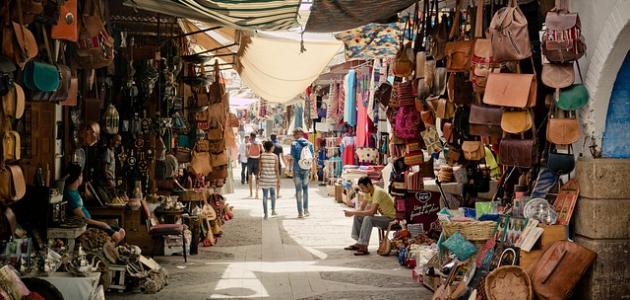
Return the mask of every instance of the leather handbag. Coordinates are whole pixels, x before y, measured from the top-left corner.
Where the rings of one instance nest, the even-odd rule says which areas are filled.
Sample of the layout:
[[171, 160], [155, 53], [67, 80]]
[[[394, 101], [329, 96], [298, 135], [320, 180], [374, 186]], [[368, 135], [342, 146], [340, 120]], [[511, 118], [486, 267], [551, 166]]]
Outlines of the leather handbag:
[[533, 125], [533, 116], [530, 110], [507, 110], [503, 112], [501, 120], [501, 126], [502, 130], [508, 133], [513, 134], [517, 134], [525, 132], [529, 130]]
[[464, 141], [462, 144], [461, 149], [463, 153], [466, 160], [473, 161], [478, 161], [484, 158], [485, 157], [485, 153], [484, 144], [480, 141]]
[[21, 68], [22, 70], [27, 63], [38, 55], [38, 44], [33, 34], [25, 25], [26, 24], [22, 12], [22, 1], [16, 1], [17, 13], [19, 22], [11, 21], [9, 14], [9, 1], [5, 0], [4, 3], [5, 11], [5, 15], [3, 19], [2, 52], [3, 55], [9, 58]]
[[572, 150], [572, 146], [570, 144], [568, 153], [560, 153], [555, 149], [549, 150], [547, 160], [547, 168], [552, 172], [559, 175], [569, 174], [575, 167], [575, 157], [571, 150]]
[[191, 150], [189, 148], [181, 147], [177, 147], [174, 151], [174, 155], [179, 163], [186, 163], [191, 162], [192, 158]]
[[389, 233], [391, 230], [392, 224], [389, 224], [385, 234], [385, 238], [379, 243], [379, 246], [377, 250], [377, 254], [381, 256], [388, 256], [391, 252], [391, 244], [389, 238]]
[[6, 94], [2, 98], [2, 105], [4, 116], [16, 119], [20, 119], [23, 115], [25, 110], [25, 95], [23, 90], [21, 86], [17, 83], [13, 83], [13, 86], [9, 88]]
[[573, 110], [577, 110], [585, 106], [588, 102], [589, 98], [589, 94], [587, 88], [582, 84], [575, 84], [570, 87], [566, 89], [561, 91], [559, 98], [557, 102], [557, 107], [563, 110], [569, 111]]
[[493, 105], [520, 108], [527, 108], [536, 106], [537, 88], [536, 78], [534, 74], [493, 73], [489, 73], [488, 79], [483, 99], [483, 103]]
[[63, 0], [58, 3], [59, 5], [59, 16], [56, 24], [52, 26], [51, 33], [51, 39], [70, 41], [68, 42], [77, 42], [79, 37], [78, 27], [77, 12], [77, 0]]
[[454, 73], [449, 76], [448, 82], [448, 95], [449, 101], [459, 105], [469, 105], [474, 102], [474, 96], [475, 98], [472, 82], [468, 78], [468, 76], [464, 76], [464, 74]]
[[542, 51], [545, 56], [550, 62], [561, 63], [577, 60], [585, 54], [586, 50], [586, 46], [582, 34], [580, 18], [578, 14], [569, 12], [566, 1], [557, 1], [560, 5], [555, 7], [546, 14], [545, 23], [546, 28], [542, 40]]
[[428, 127], [435, 126], [436, 123], [435, 120], [434, 116], [433, 111], [429, 110], [424, 110], [420, 112], [422, 122], [424, 123], [425, 127]]
[[483, 26], [484, 20], [485, 0], [477, 0], [477, 6], [475, 24], [475, 38], [471, 60], [471, 68], [470, 79], [473, 85], [474, 92], [481, 93], [484, 91], [488, 74], [495, 68], [499, 68], [501, 65], [495, 62], [493, 56], [491, 39], [487, 38], [484, 38], [484, 33]]
[[528, 270], [533, 285], [533, 289], [538, 298], [543, 299], [568, 299], [572, 291], [589, 268], [594, 262], [598, 254], [574, 242], [566, 241], [556, 241], [545, 251], [535, 265]]
[[426, 84], [430, 91], [432, 91], [435, 79], [436, 64], [436, 60], [426, 60], [424, 70], [424, 78], [423, 80]]
[[437, 67], [435, 70], [433, 87], [432, 91], [432, 95], [437, 97], [441, 96], [445, 93], [447, 89], [448, 73], [447, 69], [442, 67]]
[[461, 156], [461, 150], [451, 146], [448, 147], [447, 153], [446, 160], [448, 164], [452, 166], [453, 165], [457, 164], [460, 160]]
[[567, 145], [572, 144], [578, 141], [580, 137], [579, 123], [577, 119], [573, 118], [558, 118], [552, 115], [548, 120], [547, 125], [546, 137], [549, 142], [554, 144], [561, 145]]
[[222, 127], [216, 120], [212, 120], [207, 131], [207, 139], [211, 141], [222, 140], [223, 140], [223, 135], [224, 131]]
[[451, 122], [445, 122], [442, 127], [442, 133], [444, 138], [447, 143], [452, 143], [454, 135], [453, 134], [453, 126]]
[[226, 145], [225, 140], [214, 140], [209, 143], [209, 152], [212, 153], [219, 153], [223, 152], [226, 148]]
[[78, 93], [78, 78], [72, 77], [70, 80], [70, 84], [68, 90], [68, 94], [66, 98], [60, 104], [63, 106], [75, 106], [77, 105]]
[[11, 161], [20, 160], [21, 156], [21, 143], [20, 134], [16, 131], [9, 130], [4, 132], [3, 141], [3, 161]]
[[453, 117], [455, 113], [455, 106], [450, 102], [443, 98], [442, 98], [438, 100], [437, 104], [436, 113], [436, 117], [442, 119], [449, 119]]
[[482, 106], [483, 105], [472, 104], [469, 119], [469, 129], [471, 135], [480, 136], [484, 136], [501, 137], [503, 133], [501, 126], [501, 123], [503, 111], [500, 107]]
[[[448, 25], [448, 18], [438, 18], [437, 14], [435, 14], [435, 19], [430, 23], [437, 24], [428, 32], [430, 33], [428, 45], [429, 45], [430, 55], [432, 55], [435, 60], [442, 60], [445, 56], [445, 48], [449, 38]], [[434, 1], [432, 10], [437, 12], [438, 8], [437, 1]]]
[[511, 138], [504, 136], [499, 145], [499, 156], [501, 164], [505, 166], [509, 166], [525, 168], [530, 168], [537, 163], [538, 157], [538, 153], [536, 145], [535, 132], [535, 126], [532, 126], [531, 130], [532, 134], [532, 138], [524, 138], [524, 134], [521, 134], [521, 139]]
[[516, 0], [509, 0], [509, 5], [498, 10], [493, 17], [489, 27], [490, 38], [491, 40], [494, 59], [499, 62], [514, 61], [522, 60], [531, 57], [532, 53], [527, 20], [524, 14], [519, 8]]
[[459, 40], [461, 41], [448, 42], [445, 47], [446, 61], [446, 67], [449, 72], [468, 72], [471, 68], [471, 60], [474, 42], [473, 40]]
[[377, 103], [379, 103], [384, 107], [385, 107], [389, 106], [389, 102], [392, 95], [392, 85], [388, 82], [382, 82], [376, 90], [374, 94], [374, 98]]
[[412, 61], [415, 56], [413, 52], [411, 43], [405, 43], [405, 36], [410, 28], [410, 20], [406, 20], [405, 27], [401, 33], [398, 52], [397, 53], [392, 66], [392, 71], [395, 76], [402, 77], [407, 77], [411, 76], [415, 68], [414, 62]]
[[424, 78], [425, 71], [424, 71], [426, 60], [426, 52], [424, 51], [420, 51], [416, 53], [415, 66], [415, 77], [416, 79], [420, 79]]
[[224, 151], [218, 154], [211, 154], [211, 163], [213, 168], [215, 167], [219, 167], [228, 165], [229, 162], [227, 153], [228, 152]]
[[210, 142], [207, 140], [198, 140], [195, 144], [195, 148], [193, 149], [197, 152], [209, 152], [210, 150]]
[[192, 170], [195, 174], [207, 176], [209, 173], [213, 171], [211, 161], [210, 153], [206, 152], [199, 152], [193, 151], [192, 156], [191, 163], [190, 165]]
[[19, 21], [21, 16], [22, 18], [23, 24], [28, 25], [34, 22], [38, 16], [44, 12], [44, 6], [45, 2], [38, 0], [18, 0], [20, 1], [15, 1], [17, 7], [18, 5], [22, 6], [17, 10], [13, 12], [12, 17], [13, 21]]
[[26, 184], [24, 176], [21, 167], [17, 165], [6, 165], [0, 169], [0, 202], [5, 205], [9, 205], [16, 202], [24, 197], [26, 190]]
[[575, 73], [573, 63], [545, 63], [542, 68], [541, 79], [543, 83], [547, 86], [552, 88], [556, 88], [560, 89], [570, 87], [575, 81]]
[[114, 40], [106, 29], [102, 16], [101, 0], [86, 0], [83, 7], [83, 15], [80, 21], [80, 28], [77, 52], [77, 57], [78, 65], [85, 69], [97, 69], [111, 65], [114, 59]]

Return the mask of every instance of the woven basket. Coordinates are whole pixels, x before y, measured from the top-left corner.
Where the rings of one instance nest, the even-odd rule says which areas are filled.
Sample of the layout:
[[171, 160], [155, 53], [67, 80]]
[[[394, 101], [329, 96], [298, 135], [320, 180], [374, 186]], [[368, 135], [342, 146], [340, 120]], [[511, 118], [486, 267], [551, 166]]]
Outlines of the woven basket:
[[488, 300], [533, 300], [533, 292], [531, 280], [525, 271], [521, 268], [517, 266], [503, 266], [494, 270], [488, 274], [485, 280], [484, 289]]
[[443, 232], [447, 238], [456, 232], [459, 232], [463, 237], [472, 242], [477, 241], [487, 241], [493, 237], [496, 229], [496, 222], [492, 221], [458, 221], [454, 222], [441, 222]]

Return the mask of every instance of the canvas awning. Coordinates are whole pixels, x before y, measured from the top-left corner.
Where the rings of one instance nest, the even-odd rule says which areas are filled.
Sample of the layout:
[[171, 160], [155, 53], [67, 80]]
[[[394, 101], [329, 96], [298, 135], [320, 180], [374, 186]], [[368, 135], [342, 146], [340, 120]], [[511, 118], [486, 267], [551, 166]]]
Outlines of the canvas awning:
[[355, 28], [373, 22], [386, 22], [399, 11], [407, 8], [417, 2], [417, 0], [318, 0], [313, 3], [311, 11], [305, 30], [308, 32], [336, 32]]
[[283, 30], [298, 27], [297, 18], [300, 0], [240, 0], [236, 1], [232, 0], [125, 0], [125, 5], [134, 7], [145, 10], [187, 19], [191, 19], [208, 23], [212, 25], [223, 25], [234, 28], [245, 30]]
[[299, 32], [259, 32], [249, 38], [249, 44], [246, 48], [242, 47], [238, 60], [237, 69], [242, 81], [260, 97], [271, 102], [284, 103], [291, 101], [308, 87], [311, 83], [315, 81], [334, 56], [342, 50], [343, 44], [335, 39], [331, 34], [305, 34], [303, 43], [306, 51], [301, 52], [300, 37]]
[[207, 54], [209, 55], [215, 55], [222, 61], [226, 63], [234, 63], [239, 47], [236, 43], [238, 34], [236, 29], [230, 28], [222, 28], [210, 31], [200, 32], [199, 31], [212, 27], [209, 24], [187, 20], [180, 20], [180, 26], [185, 33], [191, 33], [198, 32], [198, 33], [189, 35], [188, 38], [191, 44], [200, 48], [200, 51], [204, 51], [214, 49], [219, 49]]

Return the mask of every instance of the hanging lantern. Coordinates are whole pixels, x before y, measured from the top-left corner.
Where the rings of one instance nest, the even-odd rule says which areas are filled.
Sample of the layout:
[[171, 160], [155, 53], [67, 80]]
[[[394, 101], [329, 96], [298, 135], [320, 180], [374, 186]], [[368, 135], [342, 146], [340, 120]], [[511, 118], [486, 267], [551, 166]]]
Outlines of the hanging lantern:
[[117, 134], [119, 130], [119, 114], [116, 108], [113, 104], [109, 104], [106, 111], [105, 116], [105, 132], [110, 135]]

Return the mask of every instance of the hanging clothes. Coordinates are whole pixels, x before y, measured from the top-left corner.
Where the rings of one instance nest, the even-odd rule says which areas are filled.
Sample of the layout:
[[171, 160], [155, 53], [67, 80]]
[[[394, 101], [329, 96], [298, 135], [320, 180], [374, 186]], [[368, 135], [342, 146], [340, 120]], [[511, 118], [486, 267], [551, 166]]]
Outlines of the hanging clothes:
[[357, 148], [367, 147], [368, 133], [368, 108], [369, 88], [368, 86], [371, 73], [369, 67], [364, 67], [357, 70], [356, 77], [357, 81], [356, 85], [357, 113], [356, 143]]
[[295, 107], [294, 111], [295, 115], [294, 124], [294, 128], [304, 128], [304, 107], [301, 105], [296, 105], [293, 107]]
[[356, 110], [356, 71], [351, 69], [345, 77], [344, 84], [345, 95], [344, 110], [344, 121], [351, 126], [355, 128], [357, 119]]
[[354, 165], [355, 163], [355, 138], [351, 136], [345, 136], [342, 140], [342, 144], [341, 142], [342, 147], [343, 157], [342, 156], [343, 165]]

